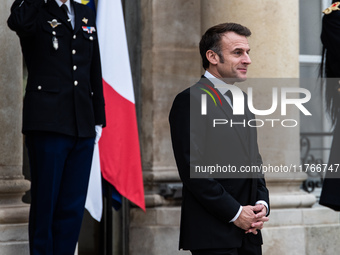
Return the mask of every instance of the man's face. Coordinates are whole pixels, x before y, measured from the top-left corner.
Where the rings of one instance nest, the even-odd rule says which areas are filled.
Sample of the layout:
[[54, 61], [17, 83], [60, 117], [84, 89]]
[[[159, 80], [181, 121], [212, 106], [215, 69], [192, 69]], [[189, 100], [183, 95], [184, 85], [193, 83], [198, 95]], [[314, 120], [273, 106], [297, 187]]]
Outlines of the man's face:
[[247, 69], [251, 62], [249, 55], [250, 48], [249, 47], [248, 39], [244, 36], [239, 35], [233, 32], [228, 32], [222, 36], [220, 44], [221, 50], [222, 56], [223, 54], [224, 61], [220, 58], [216, 65], [216, 69], [217, 73], [220, 77], [218, 78], [229, 78], [229, 83], [233, 83], [237, 81], [243, 81], [247, 79]]

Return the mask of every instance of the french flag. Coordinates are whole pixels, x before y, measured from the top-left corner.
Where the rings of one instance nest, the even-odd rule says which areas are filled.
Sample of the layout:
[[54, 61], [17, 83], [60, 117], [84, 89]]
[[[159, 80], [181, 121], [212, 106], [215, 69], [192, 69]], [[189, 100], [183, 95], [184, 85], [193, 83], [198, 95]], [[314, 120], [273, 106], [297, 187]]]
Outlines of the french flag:
[[105, 102], [106, 118], [106, 126], [103, 130], [99, 145], [95, 147], [89, 186], [87, 198], [85, 207], [96, 220], [100, 221], [102, 214], [102, 200], [101, 175], [122, 195], [145, 211], [145, 206], [144, 191], [139, 142], [133, 86], [129, 58], [123, 13], [121, 0], [99, 0], [97, 8], [97, 27], [102, 67], [103, 86]]

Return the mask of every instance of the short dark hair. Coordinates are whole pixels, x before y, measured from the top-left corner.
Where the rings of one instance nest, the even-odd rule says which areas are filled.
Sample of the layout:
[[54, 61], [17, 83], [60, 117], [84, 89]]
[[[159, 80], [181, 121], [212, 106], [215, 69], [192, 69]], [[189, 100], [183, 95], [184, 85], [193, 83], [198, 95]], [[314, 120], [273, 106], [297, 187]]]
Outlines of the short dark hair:
[[223, 56], [221, 52], [220, 42], [223, 35], [228, 32], [234, 32], [239, 35], [243, 36], [248, 37], [251, 35], [251, 31], [246, 27], [236, 23], [223, 23], [214, 26], [208, 29], [202, 37], [200, 42], [199, 45], [200, 52], [202, 59], [203, 64], [203, 68], [206, 69], [209, 67], [209, 63], [210, 63], [206, 57], [206, 53], [209, 49], [210, 50], [214, 51], [220, 58], [222, 63], [224, 61]]

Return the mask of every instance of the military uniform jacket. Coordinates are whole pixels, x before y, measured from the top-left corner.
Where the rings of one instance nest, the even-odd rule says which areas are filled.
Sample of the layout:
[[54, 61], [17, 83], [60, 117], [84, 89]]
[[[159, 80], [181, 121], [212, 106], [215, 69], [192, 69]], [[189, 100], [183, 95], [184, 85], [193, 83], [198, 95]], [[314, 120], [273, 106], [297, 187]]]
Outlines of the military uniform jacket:
[[327, 78], [340, 78], [340, 57], [339, 59], [340, 53], [340, 46], [339, 48], [340, 40], [340, 10], [335, 10], [330, 13], [323, 16], [322, 23], [322, 28], [321, 39], [322, 43], [326, 50], [326, 74]]
[[28, 71], [28, 78], [23, 109], [23, 134], [32, 131], [41, 131], [56, 132], [79, 137], [95, 137], [95, 125], [105, 125], [105, 115], [100, 58], [95, 21], [95, 14], [89, 7], [70, 1], [74, 8], [75, 18], [74, 30], [63, 11], [54, 0], [48, 0], [46, 4], [43, 0], [17, 0], [13, 3], [8, 21], [8, 26], [18, 34]]

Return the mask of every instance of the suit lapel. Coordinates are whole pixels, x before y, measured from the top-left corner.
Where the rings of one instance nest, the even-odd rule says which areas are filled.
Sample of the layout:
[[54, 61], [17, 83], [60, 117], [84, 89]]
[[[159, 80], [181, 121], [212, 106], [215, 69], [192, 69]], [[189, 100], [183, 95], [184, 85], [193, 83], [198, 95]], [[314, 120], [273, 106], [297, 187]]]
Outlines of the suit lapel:
[[[221, 98], [222, 104], [217, 104], [220, 110], [222, 110], [228, 118], [230, 122], [232, 118], [234, 122], [235, 121], [239, 122], [233, 113], [233, 111], [231, 107], [224, 97], [217, 88], [216, 90], [215, 90]], [[243, 127], [239, 124], [238, 124], [234, 126], [234, 128], [244, 149], [248, 156], [249, 156], [249, 147], [248, 140], [245, 134], [244, 130], [242, 130]], [[214, 88], [215, 88], [214, 84], [209, 81], [209, 79], [204, 76], [203, 75], [201, 79], [199, 82], [203, 87], [205, 83], [206, 84]], [[249, 107], [245, 107], [246, 110]]]

